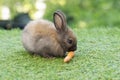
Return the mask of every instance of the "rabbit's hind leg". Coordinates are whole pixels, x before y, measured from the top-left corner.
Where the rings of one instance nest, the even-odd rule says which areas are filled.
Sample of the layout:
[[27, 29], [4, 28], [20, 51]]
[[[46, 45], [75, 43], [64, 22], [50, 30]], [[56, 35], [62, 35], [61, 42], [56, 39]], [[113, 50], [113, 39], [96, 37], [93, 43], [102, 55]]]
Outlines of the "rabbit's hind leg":
[[47, 53], [43, 53], [41, 56], [45, 58], [54, 58], [54, 56]]

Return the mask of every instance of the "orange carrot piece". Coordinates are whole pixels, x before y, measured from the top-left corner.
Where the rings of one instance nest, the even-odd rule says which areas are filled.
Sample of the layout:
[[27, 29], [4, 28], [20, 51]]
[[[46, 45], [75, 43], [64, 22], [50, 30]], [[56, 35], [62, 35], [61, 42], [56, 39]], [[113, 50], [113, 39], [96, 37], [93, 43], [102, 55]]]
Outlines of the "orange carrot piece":
[[69, 51], [67, 55], [64, 59], [65, 64], [66, 63], [70, 61], [74, 56], [74, 52], [72, 50], [70, 53]]

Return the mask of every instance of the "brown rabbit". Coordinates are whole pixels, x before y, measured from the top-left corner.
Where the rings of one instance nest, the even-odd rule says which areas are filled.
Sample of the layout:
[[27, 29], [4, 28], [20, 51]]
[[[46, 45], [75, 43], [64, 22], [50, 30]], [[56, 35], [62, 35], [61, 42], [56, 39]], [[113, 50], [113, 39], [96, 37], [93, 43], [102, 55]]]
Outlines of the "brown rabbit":
[[31, 53], [31, 54], [35, 54], [45, 57], [49, 58], [52, 57], [64, 57], [66, 53], [67, 52], [71, 51], [75, 51], [77, 47], [77, 42], [76, 37], [73, 33], [71, 29], [67, 26], [66, 18], [62, 11], [55, 11], [53, 15], [54, 23], [51, 22], [46, 20], [40, 20], [32, 21], [26, 25], [26, 26], [23, 31], [22, 38], [23, 45], [27, 51]]

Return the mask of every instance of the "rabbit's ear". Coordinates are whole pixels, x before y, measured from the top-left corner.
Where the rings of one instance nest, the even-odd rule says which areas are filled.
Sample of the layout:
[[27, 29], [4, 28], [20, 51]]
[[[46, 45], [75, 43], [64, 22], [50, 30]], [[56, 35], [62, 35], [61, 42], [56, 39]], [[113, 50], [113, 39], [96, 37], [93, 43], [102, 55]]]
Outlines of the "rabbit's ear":
[[54, 19], [54, 24], [57, 30], [61, 32], [62, 30], [62, 32], [67, 30], [67, 25], [66, 27], [67, 23], [66, 22], [66, 18], [64, 14], [60, 11], [56, 11], [55, 13], [54, 11], [54, 17], [53, 15]]

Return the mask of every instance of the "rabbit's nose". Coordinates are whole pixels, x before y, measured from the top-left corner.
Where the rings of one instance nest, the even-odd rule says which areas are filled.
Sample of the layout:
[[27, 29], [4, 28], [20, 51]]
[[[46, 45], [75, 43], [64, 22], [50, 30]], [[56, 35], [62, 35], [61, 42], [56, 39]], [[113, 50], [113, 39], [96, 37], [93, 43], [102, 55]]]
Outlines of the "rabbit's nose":
[[77, 46], [73, 46], [68, 50], [71, 51], [75, 51], [77, 48]]
[[77, 46], [74, 46], [73, 48], [74, 52], [77, 48]]

